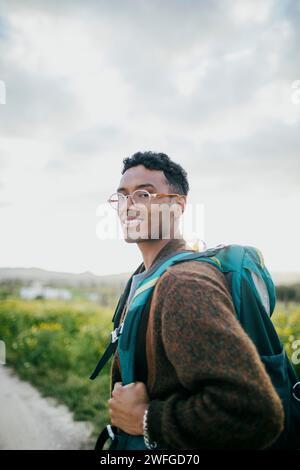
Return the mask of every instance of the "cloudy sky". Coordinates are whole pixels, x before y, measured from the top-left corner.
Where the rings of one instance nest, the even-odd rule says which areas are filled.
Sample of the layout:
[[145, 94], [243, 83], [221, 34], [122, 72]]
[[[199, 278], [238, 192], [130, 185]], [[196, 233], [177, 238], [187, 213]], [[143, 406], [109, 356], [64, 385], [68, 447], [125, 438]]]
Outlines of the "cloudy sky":
[[300, 119], [300, 2], [296, 0], [222, 0], [218, 1], [182, 0], [37, 1], [0, 0], [0, 267], [39, 267], [52, 270], [78, 272], [89, 270], [98, 274], [114, 273], [133, 270], [141, 260], [139, 249], [120, 240], [101, 240], [97, 235], [97, 209], [117, 187], [121, 176], [122, 159], [138, 151], [148, 150], [165, 152], [187, 170], [191, 187], [190, 204], [205, 204], [204, 234], [208, 247], [220, 243], [239, 243], [260, 247], [270, 271], [300, 271], [299, 231]]

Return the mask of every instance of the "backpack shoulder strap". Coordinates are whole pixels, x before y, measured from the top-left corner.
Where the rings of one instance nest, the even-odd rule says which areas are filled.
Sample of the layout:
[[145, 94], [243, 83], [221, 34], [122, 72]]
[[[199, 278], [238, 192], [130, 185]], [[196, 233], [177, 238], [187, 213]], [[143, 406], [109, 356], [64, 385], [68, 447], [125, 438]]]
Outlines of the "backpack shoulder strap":
[[98, 375], [108, 361], [115, 352], [117, 348], [117, 342], [118, 336], [120, 329], [120, 319], [122, 315], [130, 290], [133, 276], [138, 273], [139, 273], [142, 266], [142, 263], [135, 271], [131, 276], [127, 283], [123, 292], [120, 297], [112, 319], [114, 329], [111, 333], [111, 340], [107, 347], [105, 351], [99, 360], [90, 377], [91, 380], [94, 380]]

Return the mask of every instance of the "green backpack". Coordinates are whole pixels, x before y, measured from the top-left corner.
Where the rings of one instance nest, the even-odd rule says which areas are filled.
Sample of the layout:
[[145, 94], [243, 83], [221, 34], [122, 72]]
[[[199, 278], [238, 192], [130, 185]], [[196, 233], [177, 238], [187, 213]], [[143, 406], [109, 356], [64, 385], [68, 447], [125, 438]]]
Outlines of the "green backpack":
[[[132, 276], [129, 280], [117, 306], [113, 319], [115, 329], [112, 333], [112, 340], [90, 378], [94, 379], [114, 352], [118, 348], [123, 386], [134, 381], [134, 363], [136, 336], [142, 313], [151, 300], [151, 296], [157, 281], [168, 267], [177, 263], [190, 260], [209, 263], [219, 269], [225, 276], [232, 298], [238, 320], [255, 345], [262, 361], [282, 402], [285, 413], [285, 424], [283, 432], [270, 449], [300, 449], [300, 384], [271, 320], [271, 316], [275, 307], [276, 298], [275, 287], [269, 272], [265, 266], [261, 252], [253, 247], [237, 245], [220, 245], [202, 252], [179, 252], [169, 255], [153, 265], [148, 271], [147, 276], [137, 285], [135, 293], [132, 298], [123, 324], [119, 324], [122, 311], [129, 293]], [[131, 436], [122, 431], [117, 433], [109, 424], [101, 433], [96, 444], [96, 449], [101, 449], [106, 439], [110, 437], [112, 441], [110, 450], [123, 450], [146, 449], [142, 436]], [[162, 445], [159, 449], [165, 449], [169, 448]]]

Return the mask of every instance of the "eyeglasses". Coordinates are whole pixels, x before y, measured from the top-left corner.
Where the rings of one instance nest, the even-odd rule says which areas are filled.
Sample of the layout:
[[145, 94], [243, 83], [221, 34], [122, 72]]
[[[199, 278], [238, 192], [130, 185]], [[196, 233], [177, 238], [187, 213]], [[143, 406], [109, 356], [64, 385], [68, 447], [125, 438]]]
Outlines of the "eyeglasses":
[[113, 208], [118, 211], [127, 203], [127, 198], [130, 197], [134, 205], [141, 204], [148, 205], [153, 197], [181, 196], [183, 195], [178, 194], [154, 193], [150, 193], [145, 190], [136, 190], [132, 193], [127, 195], [117, 192], [112, 194], [108, 200], [107, 200]]

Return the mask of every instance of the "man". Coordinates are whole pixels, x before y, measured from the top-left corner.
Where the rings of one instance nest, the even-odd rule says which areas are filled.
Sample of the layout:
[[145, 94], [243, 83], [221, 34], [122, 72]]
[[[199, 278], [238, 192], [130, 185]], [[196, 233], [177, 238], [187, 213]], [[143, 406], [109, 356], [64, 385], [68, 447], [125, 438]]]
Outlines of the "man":
[[[195, 261], [186, 261], [169, 267], [160, 278], [155, 286], [148, 315], [143, 318], [138, 333], [136, 348], [135, 382], [122, 386], [118, 349], [113, 359], [111, 371], [111, 397], [108, 402], [112, 425], [131, 435], [141, 436], [146, 433], [149, 442], [164, 443], [171, 449], [206, 449], [246, 448], [259, 449], [269, 447], [283, 430], [284, 413], [281, 402], [259, 357], [255, 347], [238, 322], [224, 275], [212, 265]], [[127, 305], [134, 292], [137, 281], [147, 274], [147, 270], [168, 254], [190, 249], [180, 234], [179, 226], [180, 218], [185, 209], [189, 187], [186, 171], [163, 153], [139, 152], [124, 160], [124, 166], [117, 194], [111, 197], [111, 202], [118, 211], [127, 243], [137, 243], [143, 258], [143, 263], [133, 279]], [[162, 237], [166, 220], [169, 238]], [[165, 206], [173, 209], [165, 212]]]

